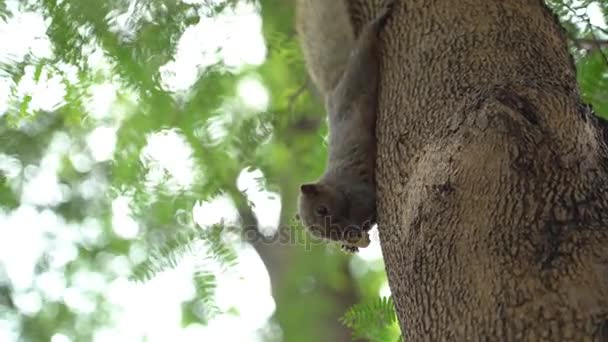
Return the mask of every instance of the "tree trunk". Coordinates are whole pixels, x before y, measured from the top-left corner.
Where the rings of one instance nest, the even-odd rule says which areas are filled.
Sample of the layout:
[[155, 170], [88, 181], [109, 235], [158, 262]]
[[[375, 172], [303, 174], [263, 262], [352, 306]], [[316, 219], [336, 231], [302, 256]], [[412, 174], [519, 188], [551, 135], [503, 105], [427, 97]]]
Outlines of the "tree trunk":
[[[608, 152], [593, 114], [581, 101], [572, 60], [567, 50], [565, 33], [541, 0], [456, 0], [430, 1], [398, 0], [392, 17], [383, 33], [378, 129], [378, 158], [377, 171], [380, 236], [391, 289], [405, 341], [430, 340], [597, 340], [608, 339]], [[354, 0], [351, 15], [357, 27], [370, 20], [379, 7], [380, 0]]]

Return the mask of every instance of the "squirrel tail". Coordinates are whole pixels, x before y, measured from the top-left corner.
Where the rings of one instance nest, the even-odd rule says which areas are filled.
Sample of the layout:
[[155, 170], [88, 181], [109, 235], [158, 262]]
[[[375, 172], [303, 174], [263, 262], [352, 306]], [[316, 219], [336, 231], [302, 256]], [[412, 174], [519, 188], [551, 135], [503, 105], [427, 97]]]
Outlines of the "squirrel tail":
[[346, 66], [355, 41], [352, 22], [350, 18], [348, 6], [345, 0], [297, 0], [296, 15], [296, 27], [304, 57], [310, 77], [321, 94], [325, 97], [337, 86]]

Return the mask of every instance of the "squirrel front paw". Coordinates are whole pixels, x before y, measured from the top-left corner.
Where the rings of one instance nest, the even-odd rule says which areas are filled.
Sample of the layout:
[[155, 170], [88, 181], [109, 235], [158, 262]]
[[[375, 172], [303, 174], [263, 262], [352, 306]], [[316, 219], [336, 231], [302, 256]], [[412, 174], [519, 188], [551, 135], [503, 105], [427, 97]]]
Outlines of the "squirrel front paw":
[[361, 247], [362, 248], [369, 246], [371, 242], [369, 234], [367, 231], [356, 230], [352, 230], [347, 232], [352, 234], [345, 234], [343, 246], [349, 246], [355, 248]]

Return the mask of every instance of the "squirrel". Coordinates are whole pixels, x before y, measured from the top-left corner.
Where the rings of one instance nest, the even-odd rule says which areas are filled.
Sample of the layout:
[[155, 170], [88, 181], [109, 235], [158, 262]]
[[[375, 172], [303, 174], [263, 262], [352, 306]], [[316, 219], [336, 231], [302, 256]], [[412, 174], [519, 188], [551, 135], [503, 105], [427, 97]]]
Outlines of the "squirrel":
[[367, 247], [370, 241], [368, 232], [376, 222], [376, 195], [375, 176], [376, 143], [375, 132], [377, 106], [379, 33], [386, 23], [393, 8], [394, 0], [385, 0], [384, 5], [376, 17], [362, 28], [359, 36], [355, 40], [346, 0], [298, 0], [297, 30], [301, 39], [304, 56], [311, 78], [325, 99], [325, 105], [329, 120], [329, 146], [327, 167], [321, 178], [315, 182], [301, 185], [298, 200], [298, 218], [313, 236], [340, 242], [343, 250], [356, 253], [359, 247]]

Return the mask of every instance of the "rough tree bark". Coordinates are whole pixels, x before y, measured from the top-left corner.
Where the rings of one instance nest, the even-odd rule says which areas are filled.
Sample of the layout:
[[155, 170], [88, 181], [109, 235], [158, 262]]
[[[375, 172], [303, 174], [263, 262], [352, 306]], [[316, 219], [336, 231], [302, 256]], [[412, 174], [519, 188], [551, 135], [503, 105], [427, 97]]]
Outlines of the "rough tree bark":
[[[575, 68], [567, 50], [566, 37], [552, 13], [541, 0], [399, 0], [383, 35], [377, 169], [380, 234], [389, 280], [405, 341], [430, 340], [599, 340], [608, 338], [608, 152], [592, 112], [582, 103], [575, 79]], [[352, 0], [352, 18], [358, 28], [373, 16], [381, 0]]]

